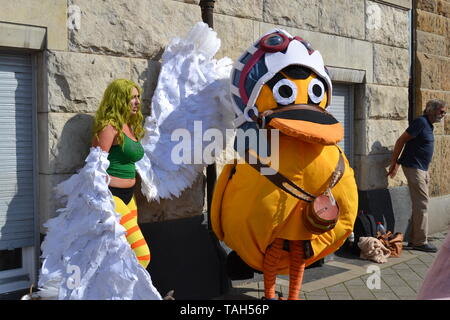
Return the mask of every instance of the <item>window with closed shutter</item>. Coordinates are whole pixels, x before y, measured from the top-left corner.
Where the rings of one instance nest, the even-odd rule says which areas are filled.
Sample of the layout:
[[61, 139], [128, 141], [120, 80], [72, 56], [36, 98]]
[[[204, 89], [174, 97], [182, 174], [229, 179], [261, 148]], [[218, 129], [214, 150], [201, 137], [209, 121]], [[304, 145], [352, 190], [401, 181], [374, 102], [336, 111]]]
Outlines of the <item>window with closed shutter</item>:
[[34, 155], [33, 144], [35, 139], [33, 121], [33, 89], [31, 57], [27, 55], [9, 55], [0, 53], [0, 250], [10, 250], [34, 245], [35, 190], [34, 185]]
[[344, 137], [338, 144], [344, 151], [349, 161], [351, 165], [353, 161], [353, 93], [353, 89], [351, 85], [339, 84], [333, 84], [332, 103], [327, 109], [342, 125], [344, 128]]

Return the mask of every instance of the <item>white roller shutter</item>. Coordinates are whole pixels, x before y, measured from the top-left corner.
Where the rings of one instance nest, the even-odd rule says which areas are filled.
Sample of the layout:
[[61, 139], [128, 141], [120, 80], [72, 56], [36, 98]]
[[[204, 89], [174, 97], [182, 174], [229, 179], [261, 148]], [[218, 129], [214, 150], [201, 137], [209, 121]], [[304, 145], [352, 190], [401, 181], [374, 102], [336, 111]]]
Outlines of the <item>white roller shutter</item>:
[[353, 159], [353, 105], [353, 90], [351, 85], [339, 84], [333, 84], [333, 88], [332, 103], [327, 110], [343, 125], [344, 129], [344, 139], [340, 141], [339, 145], [344, 151], [351, 164]]
[[0, 54], [0, 250], [19, 248], [34, 245], [34, 228], [35, 206], [33, 141], [35, 138], [33, 132], [33, 90], [31, 57], [27, 55], [16, 55]]

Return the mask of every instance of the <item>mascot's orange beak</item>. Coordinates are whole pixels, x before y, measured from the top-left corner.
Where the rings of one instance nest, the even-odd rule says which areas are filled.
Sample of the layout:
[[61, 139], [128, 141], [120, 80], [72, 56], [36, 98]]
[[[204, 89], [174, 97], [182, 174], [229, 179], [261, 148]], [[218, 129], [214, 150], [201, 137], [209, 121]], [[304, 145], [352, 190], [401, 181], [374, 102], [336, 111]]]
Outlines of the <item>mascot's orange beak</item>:
[[270, 114], [265, 117], [267, 125], [273, 128], [279, 129], [282, 133], [302, 140], [308, 142], [317, 143], [325, 145], [332, 145], [337, 143], [343, 138], [344, 130], [341, 124], [330, 114], [326, 112], [316, 111], [308, 109], [303, 109], [303, 107], [311, 107], [311, 105], [296, 105], [292, 107], [298, 107], [299, 109], [288, 110]]
[[259, 113], [259, 124], [264, 127], [268, 127], [279, 129], [282, 133], [307, 142], [331, 145], [338, 143], [344, 137], [344, 130], [341, 124], [329, 113], [325, 109], [327, 102], [327, 92], [323, 84], [313, 72], [305, 79], [298, 79], [292, 78], [281, 72], [275, 84], [265, 84], [261, 90], [256, 103]]

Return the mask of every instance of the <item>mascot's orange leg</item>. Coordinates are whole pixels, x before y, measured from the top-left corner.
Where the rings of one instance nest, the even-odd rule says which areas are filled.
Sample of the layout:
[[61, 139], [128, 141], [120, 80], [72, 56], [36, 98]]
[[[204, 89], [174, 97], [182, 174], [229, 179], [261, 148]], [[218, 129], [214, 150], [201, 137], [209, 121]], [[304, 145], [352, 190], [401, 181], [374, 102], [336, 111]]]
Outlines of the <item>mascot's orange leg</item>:
[[264, 286], [264, 293], [266, 299], [275, 299], [275, 289], [277, 266], [283, 252], [283, 247], [284, 239], [277, 238], [274, 241], [266, 251], [264, 258], [263, 264]]
[[[289, 243], [289, 256], [290, 260], [289, 271], [289, 275], [290, 279], [289, 284], [289, 300], [298, 300], [304, 273], [305, 265], [303, 241], [299, 240], [291, 241]], [[277, 238], [266, 251], [263, 263], [264, 285], [264, 293], [266, 299], [275, 299], [275, 290], [277, 267], [284, 249], [283, 248], [284, 239]]]
[[289, 277], [289, 295], [288, 300], [298, 300], [303, 278], [305, 268], [304, 249], [303, 245], [303, 241], [299, 240], [289, 241], [289, 246], [290, 250], [289, 254], [290, 256]]

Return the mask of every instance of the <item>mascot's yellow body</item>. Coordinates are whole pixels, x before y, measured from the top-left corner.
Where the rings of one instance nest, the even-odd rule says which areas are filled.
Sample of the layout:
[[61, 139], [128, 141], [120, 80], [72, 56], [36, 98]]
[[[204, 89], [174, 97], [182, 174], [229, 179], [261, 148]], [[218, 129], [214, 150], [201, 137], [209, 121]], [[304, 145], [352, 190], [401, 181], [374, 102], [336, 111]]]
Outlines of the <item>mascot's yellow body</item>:
[[[248, 164], [238, 164], [232, 177], [230, 177], [234, 166], [230, 164], [224, 167], [216, 185], [212, 214], [213, 228], [216, 234], [222, 240], [230, 247], [234, 249], [245, 262], [254, 269], [262, 271], [263, 259], [267, 247], [277, 238], [292, 240], [310, 240], [314, 254], [305, 261], [307, 265], [333, 252], [339, 248], [352, 231], [357, 209], [357, 191], [352, 170], [346, 160], [345, 177], [331, 190], [340, 208], [340, 218], [335, 228], [328, 232], [318, 235], [313, 234], [304, 227], [301, 216], [305, 207], [308, 203], [295, 198], [275, 186], [266, 178]], [[317, 191], [313, 194], [320, 194], [326, 190], [328, 180], [336, 165], [339, 155], [337, 148], [333, 146], [325, 146], [303, 142], [283, 135], [280, 139], [280, 165], [279, 172], [304, 189]], [[288, 274], [288, 254], [280, 261], [278, 274]]]
[[[270, 272], [266, 270], [265, 261], [269, 249], [277, 240], [292, 243], [308, 244], [311, 251], [309, 255], [305, 255], [301, 247], [301, 260], [302, 268], [337, 250], [351, 233], [357, 212], [358, 196], [353, 171], [344, 155], [345, 170], [341, 179], [331, 190], [340, 210], [339, 220], [333, 229], [321, 234], [314, 234], [305, 227], [302, 216], [308, 203], [295, 197], [281, 189], [247, 163], [226, 165], [220, 175], [215, 188], [211, 213], [212, 226], [215, 234], [237, 253], [244, 262], [254, 269], [262, 271], [269, 278]], [[276, 70], [257, 89], [257, 94], [248, 94], [249, 103], [243, 98], [243, 105], [249, 104], [257, 109], [247, 114], [246, 119], [261, 123], [262, 115], [267, 115], [265, 121], [267, 129], [279, 129], [279, 150], [271, 150], [278, 153], [278, 172], [301, 188], [316, 196], [322, 194], [327, 190], [331, 176], [339, 159], [340, 151], [336, 144], [343, 137], [343, 127], [336, 121], [325, 121], [319, 117], [330, 115], [299, 110], [291, 110], [287, 112], [272, 113], [271, 110], [282, 111], [285, 107], [307, 105], [324, 109], [328, 106], [331, 95], [331, 80], [325, 81], [326, 75], [315, 65], [316, 61], [301, 64], [296, 60], [303, 54], [308, 60], [313, 50], [296, 55], [293, 43], [299, 47], [298, 42], [310, 50], [309, 44], [299, 38], [294, 38], [283, 31], [278, 30], [272, 33], [286, 41], [287, 34], [289, 48], [285, 48], [283, 52], [288, 60], [288, 54], [295, 57], [293, 61], [288, 61], [281, 70]], [[295, 275], [291, 269], [293, 257], [285, 247], [277, 258], [274, 272], [278, 274], [289, 274], [291, 279]], [[240, 69], [242, 87], [240, 96], [247, 85], [244, 73], [250, 73], [254, 66]], [[257, 65], [265, 56], [260, 57], [240, 62]], [[289, 299], [298, 298], [299, 288], [291, 293]], [[273, 299], [273, 294], [265, 288], [266, 298]], [[272, 286], [271, 280], [265, 280], [265, 286]], [[300, 284], [304, 269], [299, 269], [300, 277]], [[274, 78], [280, 83], [269, 83]], [[280, 39], [275, 39], [275, 44], [281, 43]], [[280, 88], [286, 83], [290, 88]], [[266, 59], [265, 64], [270, 65], [270, 60]], [[264, 52], [266, 56], [276, 54]], [[315, 86], [320, 78], [321, 83]]]

